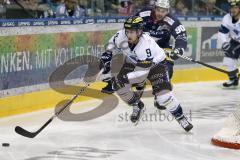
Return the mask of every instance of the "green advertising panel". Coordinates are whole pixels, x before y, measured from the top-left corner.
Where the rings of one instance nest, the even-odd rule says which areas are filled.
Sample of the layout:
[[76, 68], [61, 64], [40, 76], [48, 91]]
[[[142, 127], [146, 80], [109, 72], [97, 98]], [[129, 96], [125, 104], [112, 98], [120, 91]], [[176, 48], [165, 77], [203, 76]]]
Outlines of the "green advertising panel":
[[115, 31], [97, 31], [95, 32], [88, 32], [66, 33], [35, 34], [31, 35], [2, 36], [0, 38], [0, 80], [1, 78], [0, 88], [1, 90], [31, 85], [42, 83], [46, 83], [51, 72], [68, 60], [73, 58], [77, 56], [86, 55], [92, 55], [97, 56], [104, 51], [106, 44], [111, 37]]
[[[4, 36], [0, 36], [0, 81], [1, 79], [0, 88], [2, 90], [43, 83], [47, 83], [49, 75], [59, 66], [68, 60], [73, 58], [77, 56], [86, 55], [100, 56], [98, 55], [103, 52], [108, 41], [114, 34], [117, 30], [110, 30], [108, 31], [103, 31], [60, 33], [35, 34], [29, 35]], [[196, 57], [197, 38], [197, 28], [187, 28], [188, 38], [188, 49], [186, 50], [186, 54], [194, 58]], [[177, 63], [183, 64], [188, 62], [179, 60]]]

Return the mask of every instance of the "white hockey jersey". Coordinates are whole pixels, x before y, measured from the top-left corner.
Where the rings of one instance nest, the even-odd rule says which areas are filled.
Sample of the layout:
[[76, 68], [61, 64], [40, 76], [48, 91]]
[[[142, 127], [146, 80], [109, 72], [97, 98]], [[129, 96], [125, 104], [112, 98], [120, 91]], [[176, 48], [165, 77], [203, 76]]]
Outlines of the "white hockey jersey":
[[127, 56], [130, 59], [134, 61], [143, 61], [147, 60], [152, 59], [152, 62], [156, 64], [164, 60], [165, 60], [166, 57], [163, 49], [159, 47], [153, 38], [152, 38], [147, 34], [143, 34], [140, 38], [138, 43], [133, 50], [130, 49], [128, 43], [128, 39], [125, 33], [125, 29], [121, 29], [123, 30], [118, 31], [110, 40], [107, 47], [107, 50], [111, 50], [112, 51], [117, 50], [121, 52]]
[[[166, 58], [166, 56], [163, 49], [158, 46], [158, 45], [153, 38], [152, 38], [147, 34], [143, 34], [140, 38], [138, 44], [131, 50], [128, 43], [128, 39], [125, 33], [125, 29], [121, 29], [123, 30], [118, 31], [110, 40], [107, 47], [107, 50], [114, 52], [114, 51], [122, 53], [127, 56], [127, 61], [136, 64], [140, 61], [149, 61], [149, 60], [154, 63], [152, 64], [157, 64], [160, 62], [164, 61]], [[133, 72], [128, 73], [127, 75], [128, 79], [134, 83], [134, 79], [141, 79], [141, 77], [145, 77], [149, 73], [150, 69], [148, 66], [148, 68], [136, 66], [136, 67]]]
[[240, 42], [240, 20], [236, 21], [238, 22], [233, 23], [233, 20], [231, 15], [230, 14], [226, 14], [223, 18], [221, 26], [219, 30], [218, 38], [219, 38], [222, 43], [228, 42], [232, 39], [236, 41]]

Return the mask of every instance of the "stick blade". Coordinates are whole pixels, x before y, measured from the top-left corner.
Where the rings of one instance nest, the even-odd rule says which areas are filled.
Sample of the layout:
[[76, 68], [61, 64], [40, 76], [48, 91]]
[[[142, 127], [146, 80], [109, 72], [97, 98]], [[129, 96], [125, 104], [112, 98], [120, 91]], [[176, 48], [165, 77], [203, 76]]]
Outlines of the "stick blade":
[[15, 128], [15, 132], [18, 133], [18, 134], [23, 136], [26, 137], [30, 138], [34, 138], [37, 134], [30, 132], [26, 130], [19, 126], [16, 126]]

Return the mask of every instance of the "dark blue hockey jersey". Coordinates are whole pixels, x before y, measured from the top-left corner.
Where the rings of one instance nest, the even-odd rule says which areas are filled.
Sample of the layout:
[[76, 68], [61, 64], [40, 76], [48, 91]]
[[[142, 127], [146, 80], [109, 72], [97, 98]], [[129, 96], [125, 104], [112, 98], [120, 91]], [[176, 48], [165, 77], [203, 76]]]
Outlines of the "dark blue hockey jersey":
[[158, 45], [162, 48], [169, 48], [170, 46], [170, 37], [173, 36], [175, 40], [175, 43], [174, 48], [181, 48], [186, 49], [187, 45], [187, 36], [185, 27], [182, 25], [178, 19], [170, 14], [167, 15], [163, 20], [157, 21], [155, 17], [155, 12], [153, 8], [146, 8], [140, 11], [141, 12], [136, 13], [136, 15], [142, 17], [144, 21], [144, 30], [145, 32], [149, 32], [151, 37], [155, 39]]

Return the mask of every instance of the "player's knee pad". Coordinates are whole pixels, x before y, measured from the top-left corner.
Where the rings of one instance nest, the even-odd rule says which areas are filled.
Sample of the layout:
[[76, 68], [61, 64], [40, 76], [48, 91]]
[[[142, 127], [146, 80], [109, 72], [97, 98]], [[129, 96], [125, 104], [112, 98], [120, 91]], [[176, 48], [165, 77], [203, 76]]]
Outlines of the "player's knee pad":
[[159, 93], [164, 90], [172, 90], [172, 86], [169, 80], [169, 77], [166, 64], [162, 64], [160, 63], [158, 64], [150, 70], [149, 74], [148, 75], [148, 79], [151, 83], [153, 92], [153, 95], [155, 95]]
[[226, 57], [224, 57], [223, 62], [223, 63], [226, 67], [228, 71], [233, 71], [237, 69], [236, 65], [237, 67], [237, 60], [232, 58]]
[[169, 91], [169, 92], [162, 94], [156, 95], [156, 102], [157, 102], [159, 106], [167, 108], [170, 112], [176, 110], [176, 109], [179, 105], [179, 102], [178, 101], [174, 96], [172, 92], [173, 91]]

